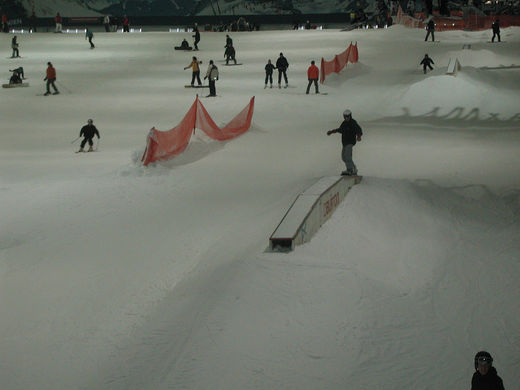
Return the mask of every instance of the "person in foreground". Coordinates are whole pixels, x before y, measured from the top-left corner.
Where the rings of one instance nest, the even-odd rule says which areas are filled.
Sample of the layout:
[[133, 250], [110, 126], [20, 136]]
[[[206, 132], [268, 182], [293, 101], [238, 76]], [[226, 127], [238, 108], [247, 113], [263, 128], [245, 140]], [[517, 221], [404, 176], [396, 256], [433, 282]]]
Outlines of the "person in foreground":
[[362, 134], [362, 129], [352, 117], [352, 112], [347, 108], [343, 113], [343, 117], [344, 119], [339, 128], [327, 131], [328, 136], [334, 133], [342, 133], [342, 159], [346, 166], [346, 170], [341, 173], [343, 175], [352, 176], [357, 174], [357, 168], [353, 161], [352, 156], [353, 148], [357, 141], [361, 141]]
[[493, 359], [489, 352], [483, 351], [479, 351], [475, 356], [474, 360], [475, 372], [472, 377], [471, 384], [471, 390], [505, 390], [502, 379], [498, 376], [497, 371], [492, 365]]
[[92, 119], [88, 119], [88, 124], [84, 126], [81, 128], [79, 137], [84, 137], [84, 138], [81, 143], [80, 148], [78, 152], [84, 152], [84, 147], [87, 142], [89, 143], [89, 147], [88, 152], [90, 152], [94, 151], [93, 147], [93, 143], [92, 138], [96, 135], [99, 140], [100, 136], [98, 129], [93, 125], [93, 121]]

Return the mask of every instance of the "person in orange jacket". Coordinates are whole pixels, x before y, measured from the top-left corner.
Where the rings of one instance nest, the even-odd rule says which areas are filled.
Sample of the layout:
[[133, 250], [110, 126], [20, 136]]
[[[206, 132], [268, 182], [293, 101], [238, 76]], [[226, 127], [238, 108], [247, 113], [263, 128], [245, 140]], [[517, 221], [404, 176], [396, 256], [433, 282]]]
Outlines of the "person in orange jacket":
[[52, 85], [53, 88], [55, 92], [52, 94], [59, 94], [59, 92], [54, 83], [56, 79], [56, 71], [51, 62], [48, 62], [48, 67], [46, 71], [46, 76], [43, 81], [47, 81], [46, 87], [47, 91], [44, 95], [46, 96], [50, 95], [50, 86]]
[[312, 60], [307, 72], [308, 76], [308, 80], [309, 82], [307, 87], [306, 94], [309, 94], [309, 92], [312, 84], [313, 82], [315, 86], [315, 90], [316, 94], [319, 94], [318, 82], [319, 76], [319, 68], [315, 65], [315, 61], [313, 60]]
[[203, 62], [196, 59], [198, 58], [194, 56], [192, 57], [192, 61], [189, 66], [184, 67], [184, 70], [191, 68], [192, 68], [192, 74], [191, 87], [195, 87], [194, 86], [195, 79], [197, 79], [198, 85], [201, 86], [202, 84], [200, 77], [200, 67], [199, 65]]

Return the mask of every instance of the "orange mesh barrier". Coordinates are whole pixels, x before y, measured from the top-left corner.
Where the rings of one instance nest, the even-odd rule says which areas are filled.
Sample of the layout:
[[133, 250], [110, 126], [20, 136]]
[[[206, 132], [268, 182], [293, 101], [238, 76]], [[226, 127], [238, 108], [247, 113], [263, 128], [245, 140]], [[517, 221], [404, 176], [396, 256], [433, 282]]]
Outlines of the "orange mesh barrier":
[[147, 145], [145, 151], [141, 160], [145, 166], [153, 162], [170, 158], [183, 152], [188, 145], [193, 131], [198, 128], [205, 132], [209, 137], [218, 140], [228, 140], [238, 136], [246, 132], [250, 127], [254, 109], [254, 97], [252, 97], [248, 105], [234, 118], [224, 128], [219, 128], [213, 120], [197, 96], [195, 101], [181, 122], [175, 127], [166, 131], [162, 131], [152, 128], [147, 137]]
[[346, 51], [340, 54], [336, 55], [332, 61], [325, 61], [322, 57], [321, 61], [320, 78], [320, 83], [323, 83], [327, 75], [331, 74], [333, 72], [338, 73], [346, 66], [348, 62], [354, 63], [358, 62], [358, 55], [357, 42], [355, 46], [351, 43]]

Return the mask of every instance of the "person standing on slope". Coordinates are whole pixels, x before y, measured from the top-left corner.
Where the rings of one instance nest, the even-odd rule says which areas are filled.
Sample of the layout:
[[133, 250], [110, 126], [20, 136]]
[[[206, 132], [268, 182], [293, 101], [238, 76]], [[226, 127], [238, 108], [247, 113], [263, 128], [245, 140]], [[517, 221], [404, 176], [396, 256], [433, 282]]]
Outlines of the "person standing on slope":
[[206, 75], [204, 79], [208, 79], [210, 92], [207, 96], [208, 97], [215, 97], [216, 95], [216, 91], [215, 80], [218, 80], [219, 76], [218, 68], [214, 64], [213, 60], [210, 60]]
[[288, 86], [288, 80], [286, 72], [289, 66], [289, 64], [287, 60], [283, 55], [283, 53], [280, 53], [280, 55], [276, 63], [276, 67], [278, 70], [278, 87], [281, 88], [281, 83], [282, 75], [283, 75], [285, 83], [285, 88], [289, 87]]
[[315, 86], [315, 90], [316, 94], [319, 94], [318, 82], [319, 76], [319, 68], [315, 65], [315, 61], [313, 60], [312, 60], [307, 72], [308, 76], [308, 80], [309, 82], [307, 87], [306, 94], [309, 94], [310, 89], [313, 82]]
[[95, 48], [95, 46], [92, 41], [94, 35], [92, 31], [88, 28], [86, 28], [85, 40], [87, 37], [90, 44], [90, 48], [93, 49]]
[[55, 85], [56, 78], [56, 71], [51, 62], [48, 62], [48, 66], [46, 72], [46, 76], [43, 81], [47, 81], [46, 86], [46, 93], [43, 95], [47, 96], [50, 95], [50, 86], [52, 86], [55, 92], [52, 94], [59, 94], [59, 92]]
[[15, 58], [20, 57], [19, 54], [19, 45], [17, 41], [17, 36], [15, 35], [12, 39], [11, 45], [12, 49], [12, 54], [11, 58]]
[[264, 89], [267, 88], [268, 82], [269, 80], [270, 84], [270, 88], [274, 87], [273, 86], [273, 72], [276, 68], [272, 63], [270, 59], [268, 59], [268, 62], [265, 67], [265, 74], [266, 72], [265, 80], [265, 84]]
[[200, 41], [200, 33], [197, 26], [195, 26], [194, 29], [194, 35], [192, 36], [194, 39], [194, 50], [199, 50], [198, 48], [198, 44]]
[[434, 42], [434, 38], [435, 24], [432, 17], [430, 19], [427, 24], [427, 33], [425, 39], [426, 42], [431, 33], [432, 41], [433, 42]]
[[196, 59], [198, 58], [194, 56], [193, 55], [191, 64], [186, 67], [184, 67], [184, 70], [191, 68], [192, 68], [192, 76], [191, 85], [193, 88], [194, 84], [196, 78], [197, 79], [198, 85], [201, 87], [202, 83], [200, 79], [200, 64], [203, 62]]
[[88, 141], [89, 147], [88, 152], [90, 152], [94, 151], [93, 147], [93, 143], [92, 138], [96, 135], [98, 139], [100, 139], [100, 135], [98, 129], [93, 125], [93, 121], [92, 119], [88, 119], [88, 124], [84, 126], [81, 128], [79, 137], [84, 137], [84, 138], [81, 143], [80, 148], [78, 152], [84, 152], [84, 147]]
[[352, 112], [348, 109], [343, 112], [343, 117], [344, 119], [339, 128], [327, 131], [328, 136], [334, 133], [342, 133], [342, 159], [346, 166], [346, 170], [341, 173], [343, 175], [349, 175], [347, 176], [357, 175], [357, 168], [353, 161], [352, 156], [353, 148], [357, 141], [361, 141], [362, 134], [362, 129], [352, 117]]
[[492, 38], [491, 42], [494, 42], [496, 36], [498, 38], [498, 42], [501, 42], [500, 33], [500, 28], [499, 21], [497, 18], [492, 24], [493, 37]]

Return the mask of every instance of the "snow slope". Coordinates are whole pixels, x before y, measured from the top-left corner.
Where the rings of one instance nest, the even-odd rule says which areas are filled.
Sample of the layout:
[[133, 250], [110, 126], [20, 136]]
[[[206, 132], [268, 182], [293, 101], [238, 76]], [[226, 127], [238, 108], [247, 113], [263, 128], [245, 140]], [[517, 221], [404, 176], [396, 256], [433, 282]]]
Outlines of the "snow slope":
[[[210, 58], [219, 65], [218, 98], [202, 100], [218, 125], [227, 123], [256, 95], [252, 129], [229, 143], [212, 141], [197, 130], [187, 151], [176, 159], [144, 168], [139, 163], [149, 128], [168, 129], [177, 125], [193, 102], [196, 91], [183, 88], [192, 77], [187, 67], [193, 54], [172, 50], [188, 34], [146, 33], [128, 35], [96, 33], [92, 51], [82, 35], [46, 34], [19, 35], [21, 60], [0, 59], [6, 80], [12, 67], [23, 66], [31, 88], [2, 89], [0, 146], [0, 378], [3, 389], [275, 389], [467, 388], [473, 372], [473, 356], [480, 349], [490, 350], [507, 389], [518, 388], [520, 309], [519, 185], [520, 181], [518, 69], [515, 64], [520, 28], [503, 29], [504, 44], [488, 44], [489, 32], [440, 32], [440, 43], [424, 43], [424, 32], [395, 26], [387, 30], [270, 31], [232, 34], [241, 67], [226, 67], [221, 63], [226, 33], [203, 33], [198, 55], [204, 74]], [[343, 109], [350, 108], [366, 134], [354, 150], [354, 159], [364, 177], [313, 240], [288, 254], [267, 253], [268, 238], [295, 197], [321, 177], [341, 172], [340, 137], [324, 133], [340, 124]], [[331, 58], [353, 42], [358, 41], [360, 62], [327, 79], [321, 90], [329, 95], [305, 95], [306, 71], [311, 59]], [[288, 57], [290, 89], [263, 89], [265, 63], [281, 52]], [[75, 154], [79, 143], [71, 144], [89, 117], [102, 133], [97, 153]], [[61, 95], [43, 97], [46, 61], [54, 62]], [[464, 67], [456, 78], [443, 75], [450, 57], [457, 55]], [[418, 64], [426, 51], [435, 60], [435, 71], [424, 75]], [[8, 48], [11, 36], [2, 34], [0, 45]], [[462, 43], [471, 43], [472, 51], [462, 50]]]

